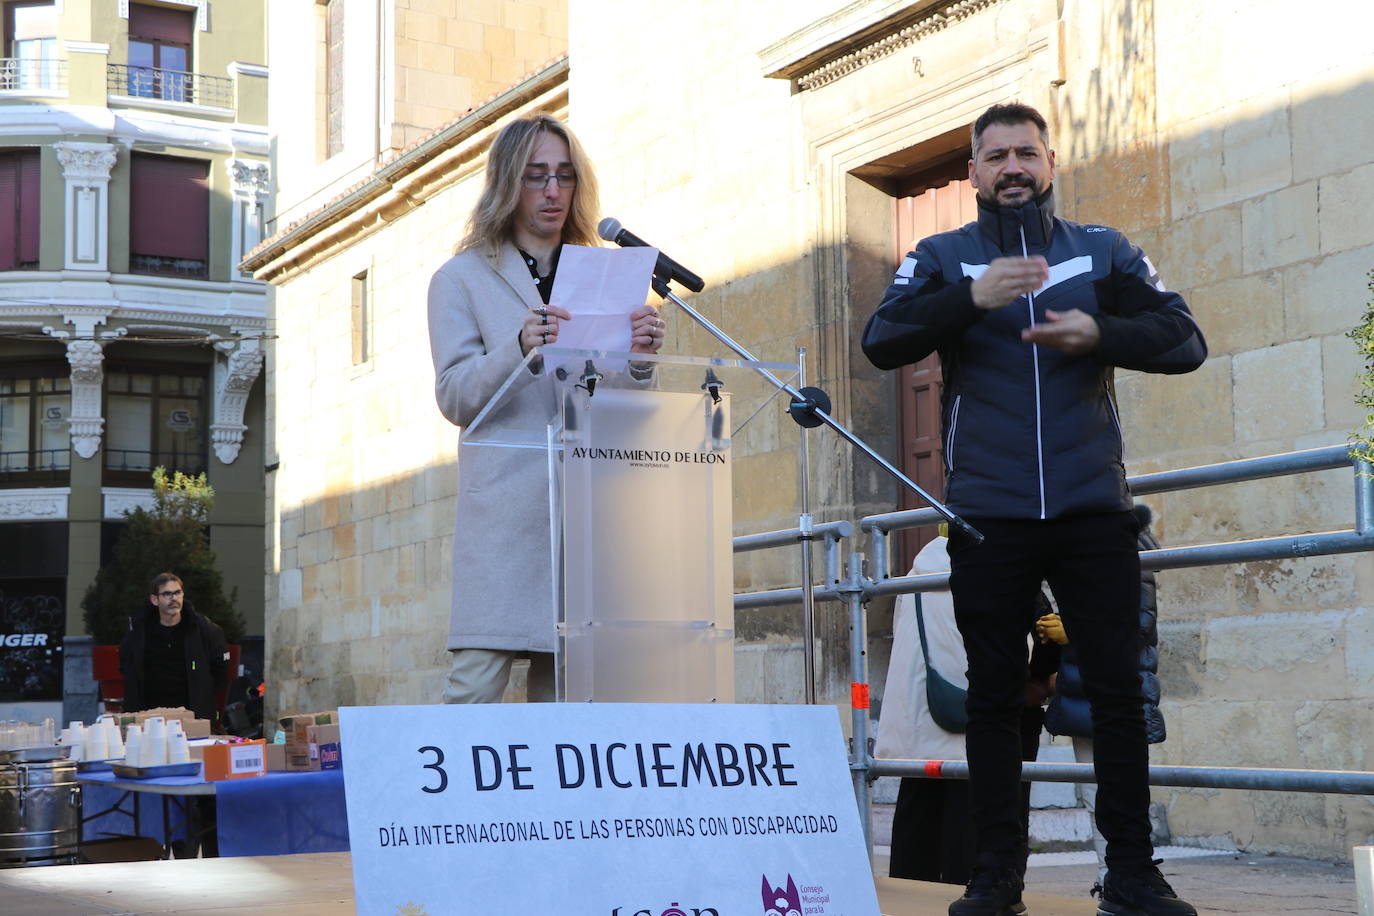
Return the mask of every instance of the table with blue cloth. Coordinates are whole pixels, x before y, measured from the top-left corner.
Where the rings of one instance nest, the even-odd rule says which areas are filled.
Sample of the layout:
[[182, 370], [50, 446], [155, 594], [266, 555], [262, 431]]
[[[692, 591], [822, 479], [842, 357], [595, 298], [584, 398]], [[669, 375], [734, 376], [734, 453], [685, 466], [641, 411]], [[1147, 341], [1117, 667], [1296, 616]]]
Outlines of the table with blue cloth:
[[[83, 788], [83, 841], [117, 836], [149, 836], [168, 849], [175, 840], [187, 840], [196, 836], [195, 796], [214, 798], [213, 826], [220, 856], [246, 856], [349, 851], [343, 775], [341, 770], [314, 772], [268, 772], [264, 776], [209, 782], [193, 777], [165, 777], [141, 780], [118, 777], [111, 772], [82, 774], [77, 778]], [[142, 796], [160, 795], [162, 804], [161, 824], [147, 823], [140, 810]], [[124, 806], [131, 798], [133, 810]]]

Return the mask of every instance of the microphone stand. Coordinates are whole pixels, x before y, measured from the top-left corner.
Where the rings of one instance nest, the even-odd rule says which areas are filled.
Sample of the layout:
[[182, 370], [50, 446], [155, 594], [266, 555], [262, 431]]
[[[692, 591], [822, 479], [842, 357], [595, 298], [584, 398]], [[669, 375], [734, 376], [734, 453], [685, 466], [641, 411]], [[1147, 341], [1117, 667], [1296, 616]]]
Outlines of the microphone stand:
[[[809, 428], [826, 425], [848, 442], [873, 460], [899, 482], [913, 491], [946, 520], [979, 543], [984, 541], [983, 535], [898, 469], [830, 415], [831, 404], [828, 396], [823, 390], [813, 387], [798, 389], [778, 378], [766, 369], [756, 368], [757, 372], [778, 390], [792, 398], [788, 411], [796, 422]], [[673, 302], [716, 339], [745, 360], [757, 362], [758, 358], [678, 297], [656, 273], [651, 280], [651, 286], [660, 296]]]
[[[761, 367], [757, 372], [778, 390], [788, 395], [791, 400], [787, 412], [804, 430], [825, 424], [846, 441], [869, 457], [899, 482], [917, 494], [944, 518], [979, 543], [984, 542], [984, 536], [879, 454], [830, 415], [831, 401], [824, 391], [815, 387], [796, 388]], [[676, 295], [669, 286], [667, 280], [655, 272], [650, 285], [659, 296], [674, 303], [714, 338], [745, 360], [759, 362], [755, 356]], [[806, 691], [808, 704], [815, 704], [814, 663], [814, 622], [811, 611], [813, 604], [813, 583], [807, 574], [803, 582], [804, 636], [807, 680]], [[812, 525], [804, 495], [800, 530], [804, 548], [803, 571], [808, 571]]]

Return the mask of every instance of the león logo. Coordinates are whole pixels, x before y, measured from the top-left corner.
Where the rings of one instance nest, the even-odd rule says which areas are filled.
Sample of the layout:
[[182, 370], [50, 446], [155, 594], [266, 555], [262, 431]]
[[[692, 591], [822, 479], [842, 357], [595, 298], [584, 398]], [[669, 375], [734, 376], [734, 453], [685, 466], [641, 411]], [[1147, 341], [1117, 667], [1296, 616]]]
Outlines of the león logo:
[[624, 911], [622, 907], [616, 907], [611, 912], [611, 916], [721, 916], [715, 907], [692, 907], [688, 909], [682, 907], [678, 902], [674, 901], [667, 908], [660, 911], [648, 908], [644, 908], [631, 911]]

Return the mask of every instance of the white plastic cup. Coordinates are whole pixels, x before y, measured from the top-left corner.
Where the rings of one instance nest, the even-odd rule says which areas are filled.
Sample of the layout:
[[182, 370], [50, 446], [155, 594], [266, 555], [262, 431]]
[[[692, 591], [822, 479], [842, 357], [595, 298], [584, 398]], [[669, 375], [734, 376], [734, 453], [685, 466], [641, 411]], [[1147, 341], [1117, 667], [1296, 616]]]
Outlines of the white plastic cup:
[[108, 759], [108, 744], [105, 728], [97, 723], [84, 730], [82, 748], [82, 760], [91, 761]]
[[190, 762], [189, 742], [182, 727], [182, 723], [178, 720], [174, 720], [168, 723], [167, 746], [167, 762], [172, 764], [179, 763], [186, 763]]
[[151, 717], [145, 720], [143, 739], [140, 748], [139, 767], [149, 767], [162, 765], [166, 763], [166, 734], [165, 723], [162, 717]]
[[126, 728], [125, 743], [125, 763], [129, 766], [139, 766], [139, 758], [141, 753], [142, 727], [138, 724], [131, 724]]
[[121, 759], [125, 757], [125, 750], [119, 727], [112, 718], [106, 720], [107, 755], [109, 759]]

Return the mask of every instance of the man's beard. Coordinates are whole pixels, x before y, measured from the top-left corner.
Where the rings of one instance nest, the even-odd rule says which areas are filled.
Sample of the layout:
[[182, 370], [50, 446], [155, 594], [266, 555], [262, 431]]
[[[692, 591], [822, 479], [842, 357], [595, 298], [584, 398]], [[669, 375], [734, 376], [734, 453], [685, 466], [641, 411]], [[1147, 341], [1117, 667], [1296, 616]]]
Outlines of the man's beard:
[[[991, 207], [1020, 207], [1039, 198], [1044, 192], [1045, 188], [1037, 188], [1033, 180], [1027, 178], [1001, 179], [995, 184], [991, 193], [985, 193], [981, 188], [976, 195], [987, 205]], [[1025, 187], [1030, 191], [1027, 195], [1018, 201], [1003, 203], [998, 196], [1001, 192], [1012, 187]]]

